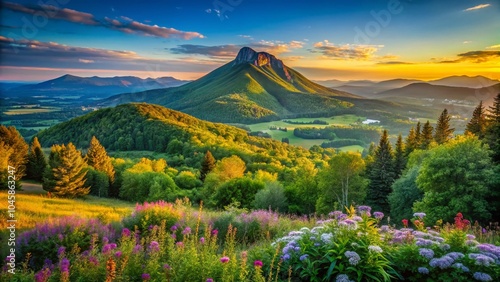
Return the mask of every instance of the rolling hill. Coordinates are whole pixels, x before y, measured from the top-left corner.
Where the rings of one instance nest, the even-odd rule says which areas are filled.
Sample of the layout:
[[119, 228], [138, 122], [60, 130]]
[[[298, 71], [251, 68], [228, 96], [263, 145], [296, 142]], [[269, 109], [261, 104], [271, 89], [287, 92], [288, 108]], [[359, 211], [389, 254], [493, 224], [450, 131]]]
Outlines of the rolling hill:
[[239, 52], [235, 59], [197, 80], [175, 88], [163, 89], [117, 95], [107, 99], [99, 104], [108, 106], [130, 102], [145, 102], [158, 104], [190, 114], [202, 119], [221, 122], [234, 122], [247, 123], [274, 120], [299, 114], [334, 113], [352, 107], [353, 104], [339, 99], [345, 97], [356, 98], [357, 96], [344, 92], [330, 89], [315, 83], [309, 80], [299, 73], [288, 67], [280, 60], [268, 53], [262, 52], [257, 52], [250, 48], [244, 46]]
[[54, 144], [73, 142], [78, 148], [88, 148], [92, 136], [96, 136], [107, 150], [116, 151], [145, 150], [149, 151], [164, 152], [173, 156], [182, 155], [187, 159], [196, 157], [201, 158], [208, 149], [219, 158], [235, 154], [247, 161], [263, 163], [273, 163], [277, 160], [286, 163], [294, 162], [288, 158], [311, 157], [313, 153], [303, 148], [288, 145], [279, 141], [251, 136], [243, 129], [219, 123], [214, 123], [201, 120], [186, 114], [156, 105], [141, 103], [131, 103], [103, 109], [84, 115], [56, 125], [41, 132], [37, 135], [43, 147], [48, 147]]
[[136, 92], [154, 89], [179, 86], [188, 82], [176, 79], [172, 77], [150, 78], [144, 79], [132, 76], [114, 77], [81, 77], [67, 74], [63, 76], [50, 80], [35, 84], [31, 84], [14, 87], [5, 90], [3, 94], [7, 97], [11, 96], [18, 97], [23, 97], [44, 96], [50, 98], [60, 96], [79, 96], [82, 98], [106, 98], [113, 95], [126, 92]]

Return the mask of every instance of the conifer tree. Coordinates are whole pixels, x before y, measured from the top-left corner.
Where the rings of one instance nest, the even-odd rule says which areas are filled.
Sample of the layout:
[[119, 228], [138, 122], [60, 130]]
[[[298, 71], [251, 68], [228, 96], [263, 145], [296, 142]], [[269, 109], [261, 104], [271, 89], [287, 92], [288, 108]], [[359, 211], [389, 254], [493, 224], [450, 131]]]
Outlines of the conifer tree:
[[388, 139], [388, 133], [385, 129], [375, 152], [375, 159], [369, 174], [370, 183], [368, 187], [367, 196], [367, 203], [376, 211], [381, 211], [387, 214], [389, 214], [390, 209], [388, 201], [388, 195], [392, 192], [391, 186], [395, 180], [394, 163], [392, 147]]
[[427, 121], [424, 125], [422, 131], [421, 137], [420, 148], [425, 150], [429, 148], [431, 144], [434, 140], [433, 135], [433, 127], [431, 126], [429, 121]]
[[110, 183], [114, 182], [115, 172], [114, 168], [112, 164], [111, 159], [108, 155], [104, 147], [100, 143], [98, 139], [94, 135], [90, 142], [90, 146], [87, 152], [86, 157], [87, 164], [91, 166], [98, 171], [104, 172], [109, 178]]
[[28, 178], [39, 181], [42, 181], [45, 170], [47, 166], [47, 161], [43, 152], [41, 146], [37, 137], [34, 137], [33, 141], [32, 141], [28, 155], [27, 174]]
[[409, 133], [405, 141], [405, 156], [408, 157], [414, 150], [418, 148], [418, 146], [416, 136], [416, 132], [414, 127], [411, 127], [410, 131], [409, 129]]
[[439, 118], [437, 122], [434, 138], [434, 139], [438, 144], [442, 144], [445, 143], [450, 140], [453, 136], [454, 128], [450, 128], [450, 120], [451, 118], [448, 113], [447, 109], [444, 109]]
[[57, 196], [61, 197], [74, 198], [83, 196], [88, 194], [90, 191], [89, 187], [85, 187], [86, 166], [85, 162], [80, 153], [72, 143], [67, 144], [69, 145], [56, 145], [52, 146], [48, 164], [49, 165], [44, 174], [43, 189]]
[[466, 128], [465, 133], [469, 133], [478, 136], [479, 139], [483, 139], [485, 134], [486, 126], [486, 120], [485, 111], [481, 100], [479, 104], [474, 111], [470, 120], [466, 126]]
[[489, 107], [487, 118], [488, 124], [485, 133], [485, 139], [490, 148], [493, 152], [492, 157], [495, 163], [500, 163], [500, 93], [495, 97], [493, 105]]
[[401, 176], [403, 170], [405, 169], [406, 165], [406, 159], [404, 146], [403, 139], [401, 134], [399, 134], [396, 144], [395, 153], [394, 165], [395, 177], [398, 178]]
[[415, 132], [415, 138], [417, 146], [417, 148], [420, 144], [421, 140], [421, 125], [420, 120], [417, 124]]
[[[19, 180], [25, 175], [28, 149], [28, 146], [19, 132], [18, 132], [14, 126], [8, 127], [1, 125], [0, 126], [0, 190], [4, 189], [8, 189], [8, 181], [13, 179], [9, 179], [9, 176], [15, 176], [16, 186], [18, 189], [20, 186]], [[8, 169], [9, 167], [14, 168], [10, 170], [14, 174], [10, 174]]]
[[201, 165], [200, 176], [200, 180], [203, 181], [205, 180], [207, 174], [211, 172], [215, 167], [216, 163], [216, 161], [211, 152], [209, 151], [207, 151], [205, 155]]

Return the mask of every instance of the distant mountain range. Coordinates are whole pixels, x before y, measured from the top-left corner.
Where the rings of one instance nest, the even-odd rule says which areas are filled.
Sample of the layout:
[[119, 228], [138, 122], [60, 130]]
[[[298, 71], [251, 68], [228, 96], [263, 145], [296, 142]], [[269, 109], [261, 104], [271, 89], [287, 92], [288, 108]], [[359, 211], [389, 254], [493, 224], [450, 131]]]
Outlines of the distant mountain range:
[[130, 92], [136, 92], [154, 89], [179, 86], [188, 82], [188, 81], [179, 80], [172, 77], [150, 78], [143, 79], [138, 77], [131, 76], [113, 77], [81, 77], [68, 74], [57, 78], [39, 83], [33, 84], [18, 85], [10, 83], [2, 83], [2, 96], [23, 97], [44, 96], [50, 98], [60, 96], [80, 96], [83, 98], [105, 98], [119, 93]]

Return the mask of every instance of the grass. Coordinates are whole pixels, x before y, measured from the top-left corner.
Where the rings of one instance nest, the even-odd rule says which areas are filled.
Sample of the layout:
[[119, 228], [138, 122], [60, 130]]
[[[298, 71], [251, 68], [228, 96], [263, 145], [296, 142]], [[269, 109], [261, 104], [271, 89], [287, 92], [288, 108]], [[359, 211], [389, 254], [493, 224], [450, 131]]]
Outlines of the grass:
[[[294, 136], [293, 131], [296, 128], [312, 127], [321, 128], [334, 125], [349, 125], [358, 121], [359, 119], [364, 120], [364, 117], [353, 115], [340, 115], [338, 116], [319, 118], [306, 118], [286, 119], [297, 122], [311, 122], [315, 120], [320, 120], [328, 122], [328, 125], [310, 124], [292, 124], [281, 121], [276, 121], [260, 123], [248, 125], [252, 132], [260, 131], [268, 133], [272, 136], [273, 139], [281, 141], [284, 138], [288, 138], [291, 145], [300, 146], [308, 149], [315, 145], [321, 145], [327, 139], [305, 139]], [[356, 151], [360, 149], [360, 146], [347, 146], [343, 151]], [[285, 127], [289, 130], [286, 132], [278, 130], [270, 130], [270, 126]]]
[[348, 146], [340, 147], [339, 150], [343, 152], [357, 152], [362, 153], [364, 149], [362, 146], [356, 145], [350, 145], [352, 146]]
[[11, 108], [4, 112], [5, 115], [23, 115], [40, 113], [44, 113], [57, 111], [61, 110], [59, 108], [47, 107], [45, 108], [23, 108], [19, 109]]

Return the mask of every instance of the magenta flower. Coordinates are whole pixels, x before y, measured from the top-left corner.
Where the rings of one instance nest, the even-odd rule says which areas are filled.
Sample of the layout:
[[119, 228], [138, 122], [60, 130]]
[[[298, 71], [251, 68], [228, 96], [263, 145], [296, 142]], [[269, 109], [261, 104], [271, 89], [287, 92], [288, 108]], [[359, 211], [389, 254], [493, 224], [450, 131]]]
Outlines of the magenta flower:
[[191, 228], [190, 227], [186, 227], [182, 232], [183, 235], [189, 235], [191, 232]]
[[215, 281], [211, 278], [209, 278], [205, 281], [208, 282], [213, 282]]
[[59, 248], [57, 252], [57, 256], [59, 256], [57, 257], [64, 256], [65, 252], [65, 250], [66, 248], [62, 246], [60, 247]]
[[122, 253], [121, 251], [117, 251], [115, 254], [116, 257], [119, 258], [121, 257]]
[[182, 241], [180, 241], [176, 243], [177, 246], [181, 248], [185, 246], [184, 245]]
[[164, 264], [163, 267], [164, 269], [169, 270], [171, 269], [171, 266], [168, 264]]
[[172, 232], [176, 231], [178, 229], [177, 225], [173, 225], [170, 229]]
[[220, 259], [221, 263], [228, 263], [230, 259], [228, 258], [230, 257], [225, 256], [221, 258]]
[[203, 244], [205, 243], [205, 238], [203, 237], [200, 238], [200, 243]]
[[122, 236], [125, 237], [129, 237], [131, 235], [131, 231], [127, 228], [123, 228], [122, 231]]
[[254, 266], [257, 267], [262, 267], [263, 266], [263, 262], [259, 260], [255, 260], [257, 261], [254, 261]]
[[151, 278], [150, 274], [146, 273], [143, 273], [141, 276], [141, 279], [142, 277], [143, 281], [147, 281], [151, 279]]
[[151, 251], [152, 252], [158, 252], [160, 250], [159, 245], [160, 244], [156, 241], [151, 241], [149, 248]]
[[217, 236], [218, 232], [218, 231], [219, 230], [215, 229], [211, 231], [211, 235], [216, 236]]

